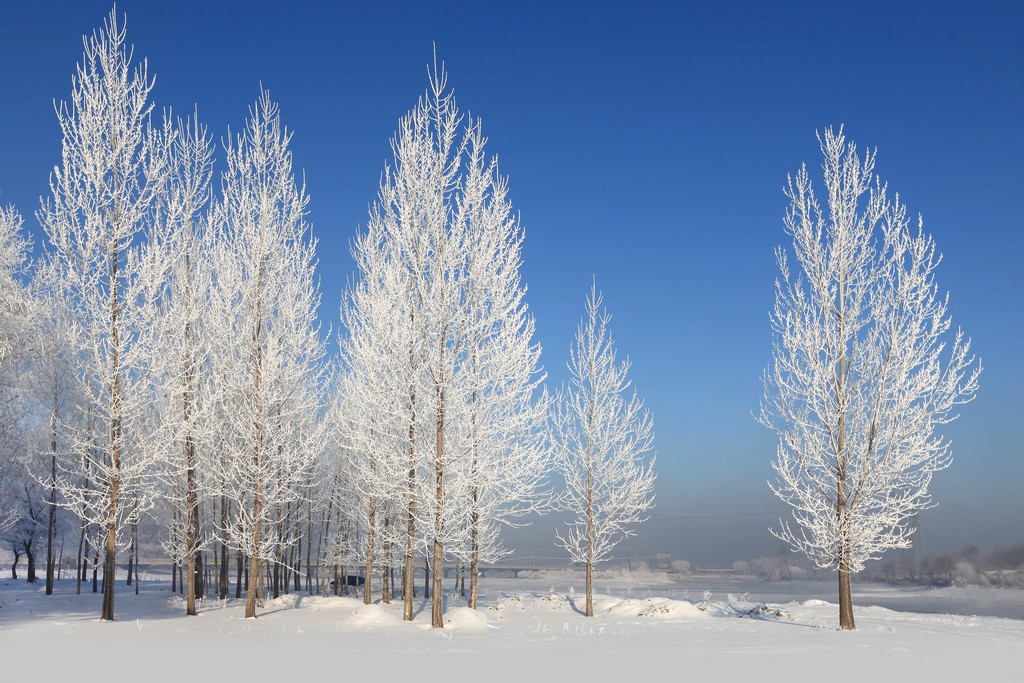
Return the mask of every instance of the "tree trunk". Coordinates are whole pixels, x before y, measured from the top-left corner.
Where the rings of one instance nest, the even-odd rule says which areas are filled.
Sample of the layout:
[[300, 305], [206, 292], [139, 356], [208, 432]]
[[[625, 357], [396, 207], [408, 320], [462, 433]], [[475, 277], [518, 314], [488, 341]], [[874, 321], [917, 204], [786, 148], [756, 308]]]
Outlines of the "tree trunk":
[[262, 329], [262, 290], [264, 265], [261, 261], [258, 270], [256, 280], [255, 320], [251, 340], [251, 350], [253, 361], [253, 391], [252, 395], [253, 437], [252, 441], [254, 482], [253, 501], [253, 551], [249, 559], [250, 567], [246, 598], [245, 618], [254, 618], [258, 592], [261, 605], [263, 593], [263, 550], [261, 546], [261, 528], [263, 512], [262, 469], [262, 435], [264, 426], [262, 393], [262, 349], [261, 345]]
[[436, 445], [435, 456], [435, 500], [434, 523], [433, 564], [433, 589], [431, 597], [431, 624], [433, 628], [443, 628], [443, 513], [444, 491], [444, 445], [445, 396], [443, 388], [439, 387], [437, 391]]
[[[851, 532], [849, 522], [849, 511], [847, 507], [847, 461], [845, 447], [845, 413], [841, 413], [839, 417], [837, 448], [837, 514], [840, 534], [839, 583], [840, 627], [843, 630], [855, 630], [853, 610], [850, 559], [852, 548]], [[836, 390], [838, 399], [846, 392], [839, 388], [845, 386], [846, 361], [844, 356], [839, 363], [839, 385]]]
[[[229, 564], [229, 550], [226, 542], [222, 539], [220, 542], [220, 568], [218, 592], [218, 597], [222, 600], [227, 599], [230, 587], [230, 582], [229, 577], [230, 573]], [[220, 499], [220, 516], [222, 529], [227, 527], [228, 509], [228, 503], [226, 497], [222, 495]]]
[[[198, 517], [195, 475], [195, 446], [190, 432], [185, 437], [186, 467], [186, 475], [185, 528], [186, 532], [185, 545], [185, 559], [184, 576], [186, 583], [186, 615], [196, 616], [196, 574], [197, 570], [195, 549], [197, 541]], [[191, 398], [187, 391], [184, 398], [184, 411], [187, 420], [191, 417]], [[186, 336], [188, 336], [188, 326], [186, 326]]]
[[430, 586], [430, 579], [431, 573], [430, 562], [429, 558], [424, 557], [424, 569], [425, 573], [424, 580], [424, 593], [423, 597], [426, 599], [431, 597]]
[[51, 462], [49, 508], [48, 513], [48, 530], [46, 572], [46, 582], [45, 595], [52, 595], [54, 588], [54, 549], [56, 537], [56, 469], [57, 433], [57, 386], [55, 381], [53, 396], [53, 407], [50, 426], [51, 432]]
[[14, 557], [11, 567], [11, 579], [14, 580], [18, 579], [17, 568], [20, 558], [21, 553], [17, 547], [12, 544], [12, 550]]
[[373, 565], [373, 552], [375, 540], [375, 531], [376, 497], [371, 494], [368, 504], [368, 521], [366, 543], [366, 557], [364, 574], [363, 599], [364, 604], [368, 605], [372, 603], [371, 586], [371, 580]]
[[594, 533], [593, 480], [592, 468], [593, 458], [592, 453], [588, 453], [587, 514], [587, 544], [585, 589], [586, 595], [585, 617], [593, 617], [593, 581]]
[[62, 532], [57, 561], [56, 581], [62, 580], [63, 556], [64, 544], [65, 540], [65, 536]]
[[193, 592], [196, 600], [203, 598], [205, 595], [205, 587], [206, 583], [204, 569], [203, 553], [197, 551], [194, 554], [194, 563], [195, 567], [194, 574], [194, 588]]
[[27, 563], [26, 582], [31, 584], [37, 582], [35, 562], [35, 554], [33, 548], [33, 543], [29, 542], [24, 544], [24, 549]]
[[479, 563], [479, 554], [477, 534], [478, 515], [475, 509], [471, 517], [471, 549], [470, 572], [470, 582], [469, 601], [468, 606], [473, 609], [477, 609], [478, 589]]
[[242, 549], [239, 547], [236, 557], [236, 577], [235, 598], [240, 600], [242, 591], [244, 568], [244, 558]]
[[[408, 514], [407, 521], [407, 533], [405, 553], [405, 568], [403, 578], [403, 621], [413, 621], [414, 575], [415, 510], [416, 506], [416, 471], [414, 458], [415, 448], [416, 399], [415, 384], [410, 384], [409, 390], [411, 414], [408, 427], [407, 444], [407, 452], [409, 467], [407, 478]], [[410, 363], [415, 357], [414, 346], [410, 342], [409, 349]], [[410, 313], [411, 323], [415, 323], [415, 313]]]
[[[263, 567], [260, 555], [261, 531], [260, 520], [262, 516], [262, 493], [260, 483], [257, 478], [256, 489], [254, 496], [254, 520], [253, 543], [254, 553], [249, 559], [249, 572], [246, 597], [245, 618], [255, 618], [256, 614], [257, 596], [263, 581], [262, 574]], [[262, 595], [259, 600], [262, 602]]]
[[840, 618], [840, 626], [842, 630], [856, 630], [853, 611], [851, 573], [846, 562], [844, 560], [839, 567], [839, 596]]
[[307, 520], [306, 543], [306, 590], [309, 595], [313, 595], [313, 586], [312, 556], [313, 537], [312, 530], [312, 519], [313, 513], [311, 500], [307, 504]]
[[134, 559], [134, 546], [129, 546], [127, 570], [126, 586], [133, 586]]
[[[415, 467], [410, 467], [408, 474], [408, 486], [409, 504], [407, 522], [407, 533], [405, 553], [405, 566], [403, 576], [403, 621], [413, 621], [414, 575], [415, 510], [416, 503], [415, 498]], [[409, 430], [409, 456], [411, 461], [413, 445], [412, 440], [414, 427], [410, 423]]]
[[585, 581], [586, 602], [585, 609], [585, 616], [590, 617], [594, 617], [593, 608], [593, 563], [588, 561], [586, 564]]
[[86, 530], [84, 524], [80, 531], [80, 538], [78, 548], [76, 571], [76, 595], [81, 595], [81, 584], [85, 577], [85, 566], [84, 543]]
[[114, 603], [116, 560], [116, 526], [108, 522], [104, 553], [103, 572], [103, 595], [101, 615], [101, 620], [114, 621]]
[[138, 575], [139, 559], [139, 547], [137, 533], [137, 524], [133, 529], [134, 567], [135, 565], [135, 594], [139, 595], [139, 579]]
[[[114, 620], [117, 521], [119, 509], [121, 450], [123, 433], [121, 419], [122, 397], [120, 357], [120, 336], [119, 321], [120, 317], [119, 296], [119, 253], [116, 243], [110, 251], [108, 282], [110, 297], [112, 368], [112, 384], [110, 388], [111, 469], [110, 480], [110, 494], [107, 512], [104, 552], [104, 585], [101, 620]], [[114, 206], [114, 223], [119, 221], [118, 207]]]
[[387, 561], [387, 559], [390, 555], [389, 550], [389, 544], [385, 542], [384, 549], [385, 564], [381, 567], [381, 598], [382, 604], [390, 604], [392, 586], [391, 581], [393, 569]]

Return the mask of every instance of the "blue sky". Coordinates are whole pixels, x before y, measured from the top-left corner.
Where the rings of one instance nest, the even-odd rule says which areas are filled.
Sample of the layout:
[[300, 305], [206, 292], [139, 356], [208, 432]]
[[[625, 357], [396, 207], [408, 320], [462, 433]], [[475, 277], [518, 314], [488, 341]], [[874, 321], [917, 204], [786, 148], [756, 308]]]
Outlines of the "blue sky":
[[[928, 553], [1024, 542], [1024, 453], [1019, 436], [1024, 310], [1021, 286], [1024, 76], [1024, 2], [451, 2], [309, 3], [120, 1], [131, 42], [157, 79], [153, 102], [183, 115], [195, 107], [218, 139], [241, 124], [262, 83], [280, 104], [283, 120], [293, 131], [295, 165], [305, 170], [322, 280], [324, 322], [336, 321], [340, 291], [352, 271], [347, 245], [375, 196], [395, 125], [424, 88], [435, 43], [462, 109], [482, 118], [490, 149], [498, 155], [526, 231], [523, 273], [552, 385], [563, 382], [569, 346], [593, 275], [605, 296], [619, 353], [631, 357], [633, 383], [654, 413], [658, 454], [657, 510], [622, 553], [665, 552], [708, 565], [775, 552], [780, 544], [765, 531], [783, 510], [766, 489], [775, 438], [754, 421], [771, 344], [768, 316], [776, 271], [772, 249], [783, 242], [784, 182], [804, 162], [819, 169], [816, 131], [843, 124], [849, 138], [878, 150], [877, 172], [931, 231], [944, 255], [938, 286], [950, 292], [953, 319], [971, 336], [985, 366], [980, 393], [950, 430], [955, 462], [932, 483], [938, 507], [923, 516], [921, 538]], [[101, 25], [110, 3], [89, 0], [0, 4], [0, 202], [16, 204], [30, 226], [61, 146], [52, 101], [68, 98], [83, 35]], [[545, 521], [521, 541], [542, 555], [551, 524]]]

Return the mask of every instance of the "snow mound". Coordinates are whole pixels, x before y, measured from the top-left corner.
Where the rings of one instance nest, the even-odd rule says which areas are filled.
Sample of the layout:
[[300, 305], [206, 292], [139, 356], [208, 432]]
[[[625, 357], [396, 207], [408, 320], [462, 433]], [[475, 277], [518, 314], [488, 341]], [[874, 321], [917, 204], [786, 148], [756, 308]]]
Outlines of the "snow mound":
[[771, 606], [765, 603], [762, 603], [747, 611], [745, 615], [739, 616], [747, 616], [755, 618], [766, 618], [770, 619], [775, 618], [792, 619], [790, 614], [777, 607]]
[[362, 629], [382, 628], [399, 624], [400, 620], [390, 605], [386, 606], [377, 603], [369, 605], [361, 604], [339, 622], [344, 626]]
[[690, 602], [659, 598], [649, 598], [644, 600], [624, 600], [607, 611], [611, 613], [644, 618], [672, 620], [687, 617], [703, 616], [703, 612]]
[[356, 609], [362, 605], [362, 601], [351, 597], [339, 596], [321, 597], [323, 596], [310, 596], [303, 599], [301, 607], [316, 613], [327, 611], [351, 611]]
[[511, 594], [513, 595], [503, 596], [487, 607], [488, 612], [502, 618], [505, 612], [509, 610], [523, 611], [526, 607], [521, 594]]
[[277, 597], [266, 601], [262, 609], [267, 611], [276, 610], [294, 609], [299, 606], [304, 596], [296, 594], [290, 594]]
[[533, 604], [533, 606], [544, 609], [559, 610], [566, 610], [570, 608], [570, 603], [563, 597], [553, 592], [540, 596]]
[[702, 616], [702, 611], [690, 602], [664, 598], [628, 599], [605, 597], [595, 599], [594, 604], [595, 614], [608, 614], [615, 617], [660, 619], [669, 620], [689, 618]]
[[827, 606], [831, 604], [823, 600], [817, 599], [809, 599], [798, 603], [802, 606]]
[[459, 607], [448, 611], [445, 615], [444, 620], [445, 628], [449, 628], [454, 631], [471, 632], [480, 632], [492, 627], [486, 613], [478, 610], [467, 607]]

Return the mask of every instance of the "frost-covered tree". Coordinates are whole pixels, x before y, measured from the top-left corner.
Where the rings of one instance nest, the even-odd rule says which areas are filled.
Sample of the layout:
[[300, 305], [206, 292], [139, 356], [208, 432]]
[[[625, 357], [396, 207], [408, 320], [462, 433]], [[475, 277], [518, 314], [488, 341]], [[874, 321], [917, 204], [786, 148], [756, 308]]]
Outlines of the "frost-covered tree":
[[[138, 262], [131, 254], [145, 233], [147, 217], [164, 182], [167, 160], [165, 132], [151, 128], [149, 95], [154, 83], [148, 76], [145, 61], [133, 67], [123, 28], [113, 10], [102, 28], [84, 39], [85, 54], [73, 80], [72, 99], [56, 108], [62, 134], [62, 158], [51, 174], [51, 195], [37, 214], [48, 238], [47, 253], [62, 287], [61, 296], [84, 352], [77, 373], [83, 392], [87, 394], [92, 427], [78, 435], [73, 446], [82, 466], [79, 473], [60, 478], [66, 504], [77, 509], [103, 534], [103, 620], [114, 619], [114, 579], [119, 532], [135, 522], [151, 501], [152, 488], [146, 480], [151, 470], [144, 430], [135, 429], [145, 412], [146, 397], [137, 327], [140, 301], [136, 297]], [[90, 471], [88, 487], [83, 486], [83, 471]]]
[[[366, 231], [352, 247], [365, 287], [361, 294], [366, 306], [391, 306], [394, 323], [368, 333], [388, 340], [379, 347], [392, 367], [389, 396], [395, 399], [392, 410], [404, 421], [397, 432], [403, 435], [404, 454], [396, 459], [406, 476], [402, 503], [405, 533], [404, 616], [412, 620], [412, 583], [415, 554], [421, 541], [431, 558], [434, 577], [432, 601], [432, 625], [442, 627], [442, 567], [445, 543], [457, 528], [449, 522], [457, 469], [450, 466], [457, 400], [454, 387], [462, 341], [464, 237], [453, 216], [462, 158], [458, 135], [461, 118], [451, 92], [446, 88], [446, 74], [434, 67], [428, 91], [401, 121], [392, 142], [394, 165], [385, 171]], [[367, 319], [366, 325], [376, 325], [369, 310], [353, 314]]]
[[653, 421], [635, 392], [629, 397], [628, 360], [619, 363], [608, 327], [611, 315], [601, 310], [603, 298], [594, 283], [586, 302], [586, 311], [577, 330], [575, 344], [570, 355], [570, 387], [558, 394], [555, 404], [552, 439], [565, 488], [560, 505], [570, 516], [565, 534], [556, 532], [557, 540], [568, 552], [573, 562], [585, 565], [586, 575], [586, 616], [593, 616], [592, 577], [594, 564], [607, 560], [612, 549], [623, 539], [635, 534], [635, 525], [647, 519], [644, 513], [654, 505]]
[[32, 417], [29, 425], [33, 432], [28, 459], [29, 472], [41, 489], [45, 491], [47, 523], [46, 562], [46, 595], [53, 594], [58, 531], [68, 525], [68, 518], [59, 515], [58, 472], [69, 470], [68, 458], [72, 452], [70, 440], [76, 433], [76, 424], [81, 415], [81, 397], [75, 374], [80, 358], [67, 311], [61, 296], [62, 284], [55, 279], [57, 275], [51, 262], [44, 259], [36, 263], [30, 287], [37, 311], [34, 317], [31, 346], [32, 356], [23, 373], [24, 392]]
[[265, 567], [280, 560], [279, 550], [295, 541], [294, 526], [286, 523], [289, 506], [305, 500], [311, 468], [324, 449], [321, 421], [324, 343], [315, 317], [320, 295], [314, 275], [315, 243], [305, 219], [308, 197], [293, 175], [289, 132], [281, 125], [278, 107], [265, 90], [252, 108], [244, 132], [226, 143], [220, 210], [221, 233], [214, 248], [214, 273], [211, 307], [220, 320], [212, 323], [211, 335], [218, 343], [212, 354], [225, 435], [220, 446], [226, 449], [218, 471], [222, 494], [231, 499], [235, 516], [221, 532], [250, 559], [245, 617], [254, 617], [257, 603], [262, 603]]
[[395, 162], [386, 170], [366, 228], [351, 247], [360, 278], [348, 291], [341, 316], [347, 336], [340, 349], [346, 376], [346, 452], [367, 514], [359, 516], [366, 532], [368, 572], [372, 553], [381, 552], [389, 560], [396, 545], [404, 547], [404, 618], [412, 620], [412, 582], [415, 554], [425, 551], [432, 580], [432, 626], [442, 628], [443, 564], [447, 559], [477, 564], [481, 555], [494, 558], [501, 554], [499, 528], [540, 505], [539, 484], [548, 469], [543, 431], [546, 400], [540, 391], [539, 348], [532, 340], [533, 322], [527, 314], [519, 272], [522, 232], [508, 202], [506, 181], [498, 175], [496, 162], [486, 156], [479, 122], [464, 126], [445, 73], [435, 62], [427, 92], [401, 121], [392, 142]]
[[464, 433], [460, 466], [463, 470], [467, 536], [461, 561], [470, 565], [469, 607], [476, 608], [480, 561], [494, 562], [507, 552], [501, 543], [501, 526], [517, 524], [526, 514], [545, 511], [549, 499], [543, 486], [553, 467], [544, 427], [549, 409], [548, 395], [538, 389], [545, 376], [539, 369], [540, 346], [533, 341], [534, 321], [528, 314], [520, 272], [523, 231], [507, 197], [508, 181], [499, 175], [496, 158], [487, 156], [479, 120], [466, 131], [465, 169], [455, 220], [463, 224], [466, 237], [465, 300], [462, 328], [464, 351], [458, 378], [458, 392], [465, 404], [459, 407]]
[[827, 205], [820, 207], [805, 166], [785, 188], [790, 203], [784, 229], [793, 239], [794, 268], [787, 249], [775, 250], [780, 271], [772, 314], [773, 362], [765, 374], [760, 421], [779, 435], [771, 489], [792, 508], [794, 527], [784, 521], [773, 533], [822, 567], [838, 570], [840, 625], [843, 630], [855, 629], [850, 577], [886, 549], [910, 547], [915, 513], [932, 505], [929, 486], [934, 473], [950, 465], [950, 445], [935, 429], [955, 419], [957, 407], [975, 396], [980, 369], [970, 352], [970, 342], [958, 331], [952, 335], [946, 297], [940, 294], [934, 278], [941, 258], [920, 220], [913, 230], [899, 197], [889, 200], [886, 187], [874, 175], [875, 153], [860, 155], [841, 130], [819, 136]]
[[24, 405], [21, 397], [22, 373], [33, 330], [34, 307], [31, 297], [19, 278], [25, 273], [30, 245], [23, 232], [23, 218], [13, 206], [0, 207], [0, 535], [17, 523], [18, 515], [17, 509], [19, 468], [12, 458], [19, 448], [17, 437], [22, 428], [15, 428], [23, 421]]
[[194, 118], [178, 125], [171, 138], [169, 175], [156, 204], [156, 224], [140, 254], [141, 284], [147, 304], [141, 312], [143, 342], [146, 346], [146, 368], [154, 394], [154, 449], [161, 459], [168, 484], [165, 499], [174, 505], [169, 541], [171, 559], [183, 567], [183, 582], [186, 587], [186, 613], [196, 615], [195, 598], [204, 591], [196, 583], [203, 573], [197, 563], [202, 545], [199, 516], [200, 478], [206, 469], [200, 464], [201, 448], [209, 439], [211, 424], [209, 413], [202, 410], [203, 373], [208, 371], [209, 345], [204, 324], [208, 292], [212, 285], [207, 208], [209, 204], [213, 149], [205, 128]]
[[31, 329], [31, 299], [24, 285], [18, 279], [25, 274], [28, 263], [28, 254], [31, 246], [24, 234], [23, 218], [13, 205], [0, 206], [0, 371], [14, 366], [18, 355], [28, 346], [27, 337]]

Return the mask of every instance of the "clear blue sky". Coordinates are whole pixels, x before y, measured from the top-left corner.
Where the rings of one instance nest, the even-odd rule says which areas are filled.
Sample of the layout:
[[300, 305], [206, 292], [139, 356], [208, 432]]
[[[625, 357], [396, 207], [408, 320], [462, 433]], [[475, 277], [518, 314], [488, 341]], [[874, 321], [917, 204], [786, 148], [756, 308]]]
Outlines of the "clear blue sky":
[[[661, 551], [708, 565], [775, 552], [780, 544], [765, 531], [783, 510], [766, 489], [775, 438], [751, 417], [759, 405], [761, 372], [769, 361], [774, 247], [785, 241], [783, 183], [803, 163], [820, 166], [815, 131], [845, 123], [848, 138], [878, 149], [878, 173], [924, 221], [944, 255], [938, 285], [950, 293], [953, 318], [971, 336], [985, 366], [979, 396], [951, 429], [955, 463], [932, 484], [939, 508], [924, 515], [921, 538], [928, 553], [1024, 542], [1024, 448], [1020, 437], [1024, 323], [1020, 257], [1024, 249], [1024, 127], [1024, 2], [426, 2], [119, 2], [131, 41], [157, 79], [153, 102], [187, 115], [195, 106], [216, 137], [241, 125], [262, 84], [271, 91], [292, 131], [296, 166], [305, 169], [319, 251], [324, 321], [335, 322], [341, 287], [353, 271], [346, 246], [374, 198], [396, 123], [424, 89], [434, 42], [462, 109], [482, 118], [526, 230], [523, 272], [552, 384], [562, 383], [570, 343], [593, 275], [604, 292], [618, 349], [633, 360], [632, 378], [654, 414], [658, 449], [657, 510], [622, 554]], [[108, 1], [0, 3], [0, 202], [16, 204], [30, 225], [61, 146], [52, 100], [67, 99], [84, 34], [103, 24]], [[523, 541], [540, 556], [547, 542]]]

